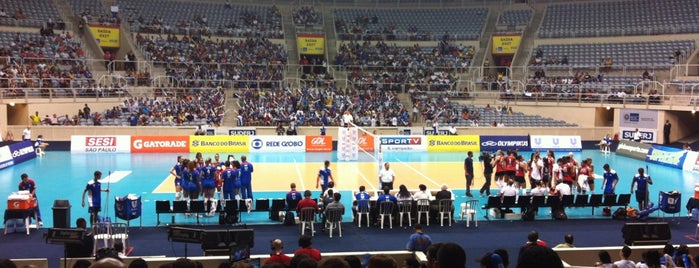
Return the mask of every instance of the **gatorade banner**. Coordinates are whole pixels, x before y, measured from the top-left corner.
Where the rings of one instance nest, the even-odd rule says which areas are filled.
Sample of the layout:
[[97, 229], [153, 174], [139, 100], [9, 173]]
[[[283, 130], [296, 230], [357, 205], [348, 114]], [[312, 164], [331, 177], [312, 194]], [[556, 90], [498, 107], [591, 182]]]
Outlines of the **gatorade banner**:
[[100, 47], [105, 48], [120, 48], [120, 29], [118, 25], [90, 25], [89, 28]]
[[499, 54], [512, 55], [516, 53], [520, 44], [521, 40], [521, 35], [517, 34], [513, 34], [511, 35], [493, 35], [492, 50], [492, 54]]
[[131, 153], [189, 153], [189, 136], [131, 136]]
[[325, 34], [297, 34], [297, 44], [300, 54], [317, 55], [325, 55]]

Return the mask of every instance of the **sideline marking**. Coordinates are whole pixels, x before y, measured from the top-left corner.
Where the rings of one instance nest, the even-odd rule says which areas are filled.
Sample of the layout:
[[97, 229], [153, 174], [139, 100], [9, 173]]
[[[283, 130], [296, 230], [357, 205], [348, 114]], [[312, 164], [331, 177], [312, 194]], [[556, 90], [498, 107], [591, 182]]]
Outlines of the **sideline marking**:
[[295, 158], [294, 159], [294, 165], [297, 172], [298, 178], [298, 179], [301, 185], [301, 189], [306, 190], [305, 185], [301, 172], [299, 168], [299, 166]]
[[361, 177], [362, 177], [365, 182], [369, 185], [371, 186], [372, 190], [377, 191], [377, 188], [375, 184], [369, 181], [369, 180], [363, 173], [358, 170], [360, 169], [356, 169], [357, 174]]
[[441, 185], [430, 178], [423, 173], [411, 166], [397, 158], [396, 161], [404, 165], [413, 171], [417, 174], [428, 180], [430, 182], [439, 187], [441, 186]]
[[[132, 173], [132, 171], [128, 170], [126, 171], [114, 171], [112, 172], [107, 176], [100, 179], [100, 183], [116, 183]], [[88, 180], [88, 183], [93, 181], [93, 179], [89, 179], [91, 180]]]

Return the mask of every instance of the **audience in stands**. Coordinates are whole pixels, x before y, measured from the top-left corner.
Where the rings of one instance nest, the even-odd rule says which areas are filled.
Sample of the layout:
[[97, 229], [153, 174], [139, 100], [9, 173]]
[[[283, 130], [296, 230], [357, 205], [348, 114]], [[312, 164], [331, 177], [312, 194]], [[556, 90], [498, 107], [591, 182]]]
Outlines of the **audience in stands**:
[[306, 25], [310, 26], [317, 25], [322, 22], [322, 14], [318, 12], [311, 6], [305, 6], [293, 10], [292, 15], [293, 21], [295, 25]]

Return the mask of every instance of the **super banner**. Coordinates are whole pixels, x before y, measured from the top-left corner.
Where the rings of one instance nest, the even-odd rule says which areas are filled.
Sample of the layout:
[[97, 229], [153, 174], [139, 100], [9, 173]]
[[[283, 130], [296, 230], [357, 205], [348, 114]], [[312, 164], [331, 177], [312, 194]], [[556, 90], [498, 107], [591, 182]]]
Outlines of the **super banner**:
[[110, 25], [90, 25], [89, 28], [100, 47], [105, 48], [120, 48], [120, 29], [118, 25], [114, 26]]
[[530, 139], [531, 139], [531, 149], [537, 151], [535, 150], [544, 151], [548, 150], [555, 151], [581, 151], [582, 149], [581, 137], [574, 135], [562, 135], [558, 136], [552, 135], [532, 135]]
[[657, 145], [652, 145], [646, 157], [646, 161], [649, 162], [672, 167], [682, 169], [684, 164], [685, 158], [688, 152], [678, 148], [661, 146]]

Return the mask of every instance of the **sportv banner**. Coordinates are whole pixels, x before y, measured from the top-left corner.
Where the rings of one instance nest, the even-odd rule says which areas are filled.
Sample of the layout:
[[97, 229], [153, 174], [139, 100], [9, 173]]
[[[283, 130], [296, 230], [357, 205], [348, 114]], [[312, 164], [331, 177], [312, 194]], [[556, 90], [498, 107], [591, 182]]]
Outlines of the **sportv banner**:
[[529, 136], [489, 136], [485, 135], [480, 137], [480, 147], [481, 151], [494, 152], [498, 150], [512, 150], [527, 151], [531, 151], [531, 148], [529, 140]]
[[657, 130], [658, 126], [658, 111], [654, 110], [630, 109], [621, 109], [620, 114], [619, 127], [634, 128], [643, 128], [648, 129]]
[[532, 135], [530, 139], [531, 139], [531, 149], [537, 151], [535, 150], [544, 151], [548, 150], [557, 151], [582, 151], [581, 137], [576, 135], [563, 135], [559, 136], [549, 135]]
[[189, 148], [192, 153], [198, 152], [207, 153], [218, 153], [241, 152], [249, 152], [249, 137], [245, 136], [238, 136], [234, 135], [228, 136], [193, 136], [189, 136]]
[[131, 153], [189, 153], [189, 136], [131, 136]]
[[[656, 136], [657, 130], [655, 129], [638, 128], [638, 129], [641, 134], [641, 141], [645, 142], [654, 143], [656, 142]], [[620, 139], [631, 140], [632, 140], [635, 132], [636, 128], [620, 127], [620, 131], [621, 135]]]
[[426, 136], [380, 136], [379, 139], [382, 151], [386, 152], [395, 151], [402, 151], [423, 152], [427, 152], [427, 145]]
[[131, 138], [127, 135], [97, 135], [91, 136], [79, 135], [71, 136], [71, 153], [131, 153]]
[[480, 151], [479, 136], [477, 135], [434, 135], [430, 136], [427, 136], [427, 152], [465, 152], [469, 151], [478, 152]]
[[625, 140], [620, 140], [615, 152], [616, 154], [632, 158], [639, 160], [645, 160], [651, 148], [650, 144], [641, 143]]
[[649, 162], [681, 169], [683, 168], [684, 163], [687, 152], [683, 150], [678, 148], [668, 147], [657, 145], [652, 145], [646, 157], [646, 161]]
[[250, 152], [306, 152], [305, 140], [305, 136], [275, 136], [270, 135], [268, 136], [250, 136]]

